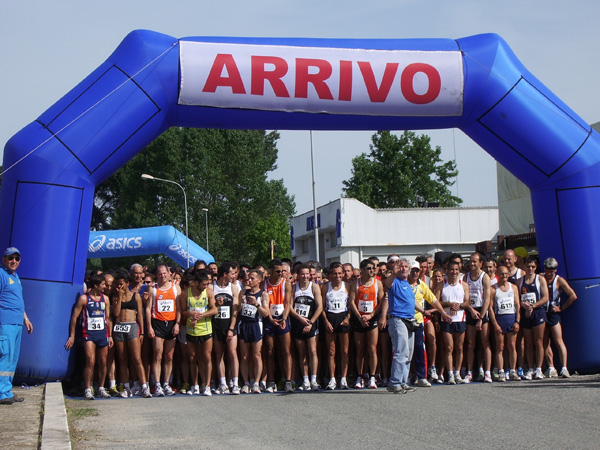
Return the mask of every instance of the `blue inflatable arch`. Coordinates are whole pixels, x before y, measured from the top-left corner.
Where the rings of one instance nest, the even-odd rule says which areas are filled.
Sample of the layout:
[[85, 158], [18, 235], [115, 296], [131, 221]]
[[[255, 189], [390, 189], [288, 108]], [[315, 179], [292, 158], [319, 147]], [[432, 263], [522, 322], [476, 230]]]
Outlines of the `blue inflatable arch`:
[[214, 262], [213, 256], [192, 240], [186, 240], [186, 236], [171, 226], [161, 226], [145, 228], [89, 232], [88, 258], [106, 258], [160, 254], [164, 254], [184, 268], [192, 267], [197, 260], [202, 260], [207, 263]]
[[208, 37], [179, 39], [149, 31], [135, 31], [128, 35], [107, 61], [38, 118], [13, 137], [6, 145], [0, 207], [0, 243], [18, 247], [23, 253], [21, 271], [28, 313], [36, 326], [36, 333], [25, 337], [18, 373], [33, 379], [58, 379], [68, 374], [67, 356], [62, 347], [67, 337], [68, 313], [83, 280], [87, 252], [94, 188], [170, 126], [218, 128], [342, 130], [413, 130], [455, 127], [461, 129], [530, 188], [541, 257], [553, 256], [581, 299], [564, 315], [565, 333], [572, 368], [587, 369], [600, 368], [600, 351], [595, 314], [586, 314], [597, 293], [583, 288], [600, 279], [600, 243], [596, 230], [600, 200], [600, 136], [523, 66], [500, 36], [489, 34], [458, 39], [370, 40], [279, 39]]

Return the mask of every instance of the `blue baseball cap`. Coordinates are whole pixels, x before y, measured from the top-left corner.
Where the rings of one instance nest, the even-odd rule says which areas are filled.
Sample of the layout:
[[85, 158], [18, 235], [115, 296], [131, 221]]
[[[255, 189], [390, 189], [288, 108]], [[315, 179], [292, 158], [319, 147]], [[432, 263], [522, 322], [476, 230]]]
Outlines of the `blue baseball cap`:
[[20, 251], [15, 247], [10, 247], [6, 249], [4, 253], [4, 256], [8, 256], [14, 254], [19, 254], [20, 256]]

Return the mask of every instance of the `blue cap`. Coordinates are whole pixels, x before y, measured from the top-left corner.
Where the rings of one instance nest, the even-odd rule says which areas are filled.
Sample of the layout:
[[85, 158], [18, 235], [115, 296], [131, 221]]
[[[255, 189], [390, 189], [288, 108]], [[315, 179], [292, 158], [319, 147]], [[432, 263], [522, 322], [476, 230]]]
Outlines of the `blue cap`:
[[4, 256], [8, 256], [14, 254], [19, 254], [20, 256], [20, 252], [17, 248], [13, 247], [10, 247], [6, 249], [4, 253]]

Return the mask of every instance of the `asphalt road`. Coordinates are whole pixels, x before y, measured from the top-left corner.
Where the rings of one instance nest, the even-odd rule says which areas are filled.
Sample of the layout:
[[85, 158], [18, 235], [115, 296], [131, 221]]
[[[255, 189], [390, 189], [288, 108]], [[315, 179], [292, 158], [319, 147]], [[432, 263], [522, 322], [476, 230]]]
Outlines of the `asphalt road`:
[[351, 449], [378, 448], [520, 448], [599, 448], [600, 428], [600, 376], [592, 375], [561, 379], [550, 379], [539, 381], [443, 386], [417, 389], [414, 393], [392, 394], [383, 389], [308, 393], [199, 397], [178, 396], [168, 398], [96, 400], [92, 402], [75, 399], [67, 399], [67, 408], [94, 408], [99, 415], [79, 417], [72, 425], [78, 438], [74, 448], [155, 448], [260, 449], [312, 448]]

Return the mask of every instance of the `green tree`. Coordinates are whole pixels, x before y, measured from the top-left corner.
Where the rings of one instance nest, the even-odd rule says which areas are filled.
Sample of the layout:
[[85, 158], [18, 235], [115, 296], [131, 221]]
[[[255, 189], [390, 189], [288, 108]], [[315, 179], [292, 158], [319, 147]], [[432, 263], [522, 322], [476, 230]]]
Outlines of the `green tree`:
[[453, 207], [462, 203], [462, 199], [452, 195], [450, 189], [458, 172], [454, 161], [443, 162], [440, 157], [441, 147], [431, 148], [430, 137], [426, 135], [417, 136], [414, 132], [406, 131], [400, 136], [395, 135], [388, 131], [378, 131], [372, 138], [369, 154], [364, 153], [354, 158], [351, 179], [343, 181], [343, 196], [354, 198], [374, 208], [417, 207], [419, 196], [429, 203], [438, 202], [441, 207]]
[[[140, 174], [145, 173], [182, 184], [186, 192], [188, 207], [189, 237], [204, 248], [206, 238], [204, 207], [208, 209], [209, 249], [217, 261], [232, 260], [255, 263], [265, 262], [266, 250], [271, 239], [281, 243], [289, 242], [289, 219], [295, 212], [294, 198], [288, 195], [282, 180], [267, 180], [268, 173], [276, 169], [278, 133], [255, 130], [227, 130], [171, 128], [157, 139], [98, 187], [96, 192], [93, 227], [116, 229], [171, 225], [183, 232], [185, 228], [185, 215], [182, 190], [171, 183], [143, 180]], [[290, 256], [289, 244], [280, 248], [279, 257]]]

